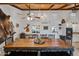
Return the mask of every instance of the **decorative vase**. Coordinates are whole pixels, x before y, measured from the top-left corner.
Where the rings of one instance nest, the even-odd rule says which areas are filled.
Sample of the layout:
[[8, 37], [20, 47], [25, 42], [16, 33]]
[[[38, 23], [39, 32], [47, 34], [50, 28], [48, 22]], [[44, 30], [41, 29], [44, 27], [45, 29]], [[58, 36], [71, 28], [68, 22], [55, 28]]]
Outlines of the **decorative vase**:
[[44, 44], [46, 42], [44, 41], [40, 38], [36, 38], [34, 41], [35, 44]]

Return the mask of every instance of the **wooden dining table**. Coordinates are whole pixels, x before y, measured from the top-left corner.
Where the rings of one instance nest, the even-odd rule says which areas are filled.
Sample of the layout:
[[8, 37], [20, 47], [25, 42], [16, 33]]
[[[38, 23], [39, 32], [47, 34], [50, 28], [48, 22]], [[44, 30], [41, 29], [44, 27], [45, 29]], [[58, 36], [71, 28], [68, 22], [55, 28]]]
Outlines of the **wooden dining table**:
[[60, 39], [41, 39], [46, 43], [42, 44], [36, 44], [34, 43], [35, 39], [17, 39], [17, 40], [11, 43], [5, 45], [4, 48], [5, 53], [7, 53], [13, 51], [37, 51], [39, 56], [40, 54], [40, 52], [51, 52], [55, 51], [53, 52], [61, 51], [65, 51], [69, 53], [71, 55], [73, 55], [73, 52], [74, 50], [70, 43], [64, 41]]

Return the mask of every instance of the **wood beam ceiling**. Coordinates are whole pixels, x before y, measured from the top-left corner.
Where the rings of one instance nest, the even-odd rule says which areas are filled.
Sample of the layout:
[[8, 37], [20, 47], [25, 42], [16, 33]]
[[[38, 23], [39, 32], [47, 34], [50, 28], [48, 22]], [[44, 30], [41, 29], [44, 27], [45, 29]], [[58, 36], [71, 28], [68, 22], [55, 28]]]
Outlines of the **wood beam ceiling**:
[[[56, 9], [52, 9], [53, 6], [54, 8], [55, 4], [52, 4], [48, 7], [50, 8], [44, 9], [39, 9], [42, 10], [71, 10], [75, 7], [79, 7], [79, 4], [78, 4], [75, 6], [73, 6], [69, 8], [64, 8], [73, 4], [65, 4], [60, 7]], [[27, 4], [23, 4], [28, 8], [23, 9], [19, 7], [14, 4], [9, 4], [9, 5], [19, 9], [22, 10], [29, 10], [29, 5]], [[39, 10], [37, 9], [31, 9], [30, 7], [30, 10]], [[79, 10], [79, 8], [76, 8], [76, 10]]]
[[64, 8], [65, 7], [69, 5], [67, 4], [64, 5], [57, 9], [59, 9], [59, 10]]
[[29, 10], [29, 5], [25, 4], [26, 8], [27, 6]]
[[47, 9], [49, 10], [55, 5], [53, 4]]
[[78, 5], [74, 4], [74, 6], [68, 9], [73, 9], [76, 8], [74, 9], [79, 10], [75, 7], [79, 7], [79, 3]]
[[9, 4], [9, 5], [21, 10], [24, 10], [12, 4]]

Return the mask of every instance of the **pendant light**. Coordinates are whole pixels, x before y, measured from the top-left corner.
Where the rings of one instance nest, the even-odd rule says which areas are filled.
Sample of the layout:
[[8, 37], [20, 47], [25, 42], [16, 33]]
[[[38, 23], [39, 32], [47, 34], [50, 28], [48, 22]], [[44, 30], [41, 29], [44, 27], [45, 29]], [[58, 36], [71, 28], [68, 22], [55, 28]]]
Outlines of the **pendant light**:
[[74, 9], [76, 9], [76, 4], [75, 2], [73, 9], [72, 7], [72, 11], [71, 16], [76, 16], [76, 12], [78, 12]]
[[30, 5], [29, 3], [29, 13], [26, 15], [28, 15], [27, 20], [32, 20], [31, 14], [31, 10]]

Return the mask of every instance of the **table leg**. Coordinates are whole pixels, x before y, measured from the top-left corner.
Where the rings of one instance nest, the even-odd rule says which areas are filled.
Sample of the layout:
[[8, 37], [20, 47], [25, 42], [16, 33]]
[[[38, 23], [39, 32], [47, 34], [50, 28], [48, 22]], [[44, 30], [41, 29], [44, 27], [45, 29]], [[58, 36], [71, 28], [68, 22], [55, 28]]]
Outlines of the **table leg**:
[[41, 54], [39, 50], [37, 56], [40, 56]]
[[73, 56], [73, 52], [71, 51], [70, 50], [70, 55]]

